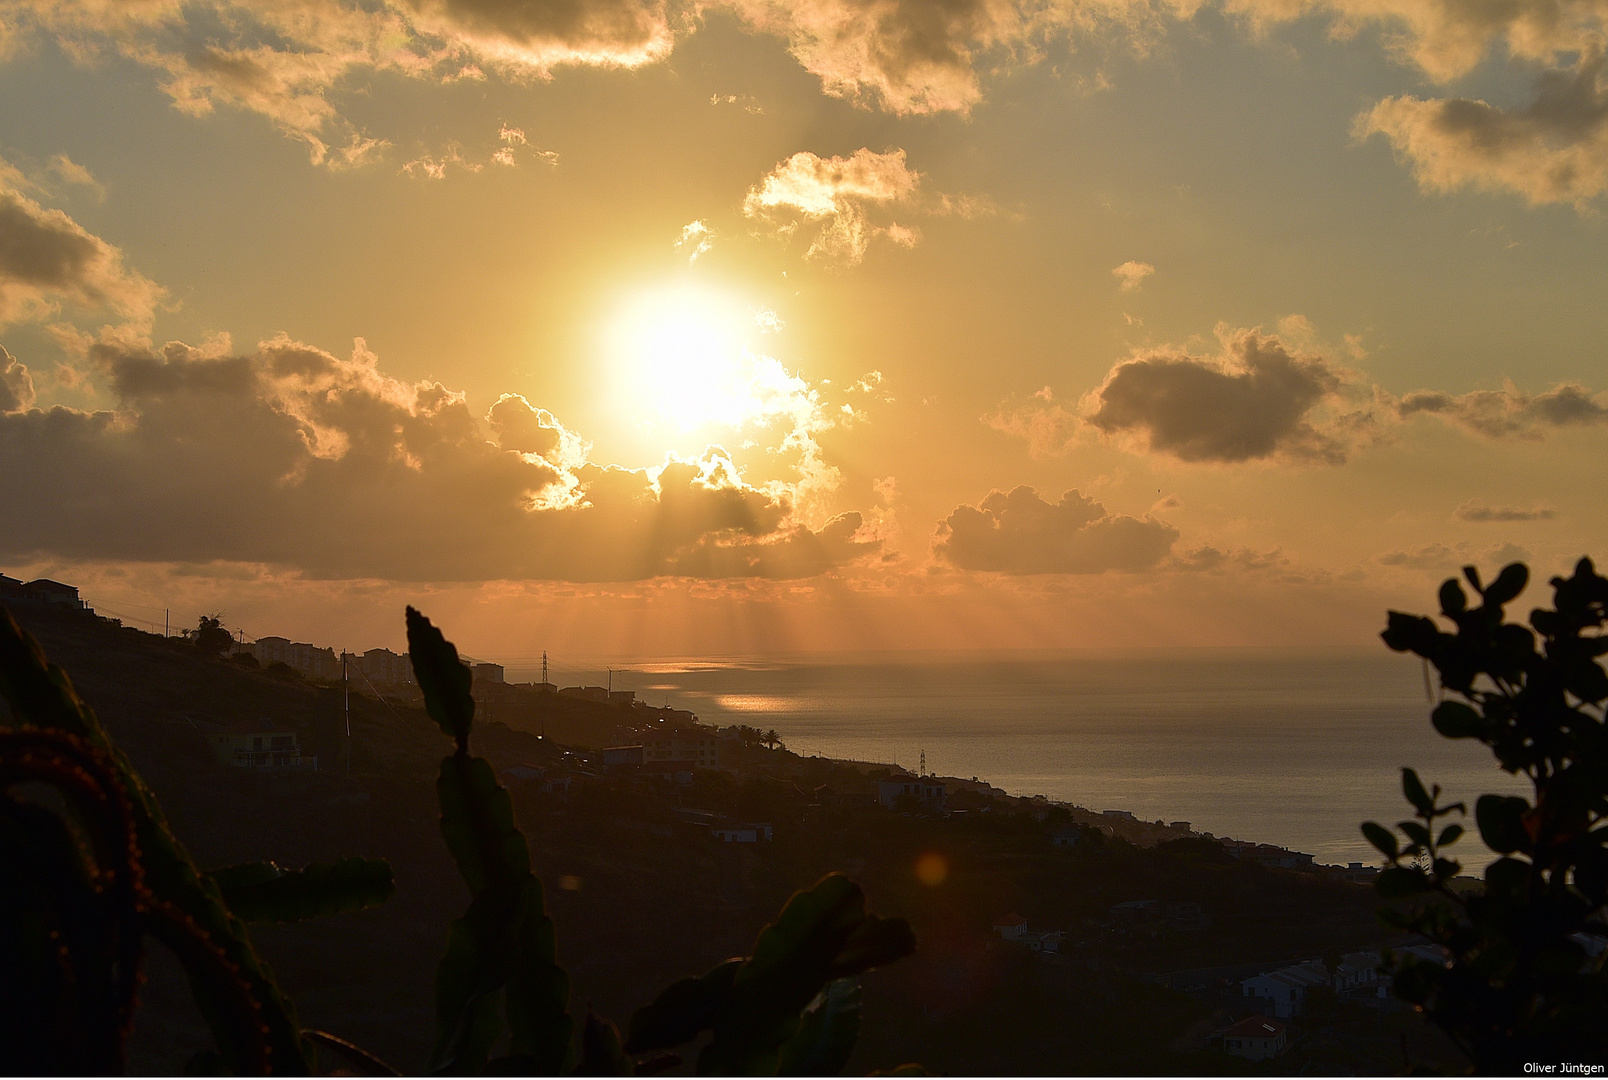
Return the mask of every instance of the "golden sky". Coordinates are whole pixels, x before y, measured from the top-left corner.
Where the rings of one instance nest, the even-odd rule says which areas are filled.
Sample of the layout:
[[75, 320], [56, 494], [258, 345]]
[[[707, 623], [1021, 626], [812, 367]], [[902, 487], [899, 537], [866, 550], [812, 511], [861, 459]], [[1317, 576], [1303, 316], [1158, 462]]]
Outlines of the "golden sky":
[[78, 582], [93, 604], [146, 619], [222, 610], [230, 626], [357, 648], [400, 644], [400, 604], [420, 602], [476, 656], [643, 657], [711, 653], [1248, 644], [1370, 648], [1387, 606], [1427, 608], [1435, 582], [1461, 565], [1528, 560], [1543, 578], [1600, 547], [1608, 517], [1604, 192], [1608, 187], [1608, 4], [1601, 0], [1226, 0], [741, 0], [696, 4], [601, 0], [202, 0], [0, 0], [0, 570]]

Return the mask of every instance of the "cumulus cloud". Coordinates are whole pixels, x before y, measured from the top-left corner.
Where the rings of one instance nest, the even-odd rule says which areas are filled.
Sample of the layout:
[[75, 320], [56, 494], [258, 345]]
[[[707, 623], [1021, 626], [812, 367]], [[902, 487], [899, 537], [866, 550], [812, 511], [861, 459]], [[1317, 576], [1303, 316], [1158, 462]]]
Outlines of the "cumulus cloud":
[[[1192, 19], [1203, 5], [1197, 0], [690, 0], [579, 0], [515, 3], [500, 0], [337, 0], [319, 4], [281, 0], [119, 0], [3, 0], [0, 4], [0, 56], [17, 53], [29, 40], [48, 39], [84, 62], [115, 55], [151, 70], [179, 109], [200, 116], [219, 106], [251, 110], [308, 145], [313, 161], [342, 166], [368, 160], [385, 146], [344, 119], [330, 98], [341, 84], [375, 72], [439, 82], [487, 78], [487, 72], [515, 79], [546, 78], [567, 65], [632, 67], [661, 60], [711, 12], [728, 12], [752, 32], [778, 37], [828, 93], [896, 114], [967, 113], [984, 98], [986, 77], [1041, 62], [1054, 47], [1098, 36], [1144, 49], [1175, 21]], [[1222, 8], [1256, 30], [1313, 16], [1327, 20], [1335, 36], [1348, 37], [1376, 28], [1392, 54], [1441, 83], [1463, 76], [1493, 52], [1562, 74], [1585, 71], [1608, 39], [1608, 10], [1600, 0], [1516, 0], [1499, 4], [1459, 0], [1225, 0]], [[1407, 141], [1408, 129], [1457, 104], [1395, 97], [1382, 103], [1378, 130]], [[1492, 181], [1541, 190], [1590, 188], [1595, 180], [1530, 180], [1514, 164], [1487, 171]], [[1516, 123], [1545, 129], [1547, 146], [1570, 140], [1541, 116], [1525, 114]], [[1431, 153], [1425, 134], [1407, 152]], [[1564, 152], [1550, 163], [1556, 170], [1570, 167]], [[1581, 166], [1582, 175], [1599, 172], [1595, 159]]]
[[0, 345], [0, 414], [24, 410], [32, 406], [37, 397], [29, 369]]
[[853, 266], [862, 260], [872, 240], [880, 236], [904, 247], [914, 246], [920, 236], [915, 230], [892, 221], [879, 225], [870, 220], [872, 212], [898, 205], [915, 208], [922, 176], [908, 167], [902, 148], [879, 154], [864, 147], [848, 157], [822, 157], [810, 152], [799, 152], [779, 164], [746, 194], [743, 210], [746, 216], [769, 226], [781, 235], [790, 235], [804, 225], [815, 231], [805, 257]]
[[1262, 460], [1340, 464], [1359, 448], [1396, 436], [1404, 422], [1417, 415], [1434, 416], [1451, 425], [1490, 438], [1542, 439], [1552, 429], [1608, 425], [1608, 394], [1567, 382], [1534, 396], [1507, 382], [1502, 390], [1477, 390], [1459, 394], [1424, 389], [1399, 396], [1362, 381], [1321, 354], [1292, 347], [1290, 333], [1309, 340], [1314, 336], [1304, 318], [1283, 320], [1287, 333], [1269, 336], [1258, 329], [1217, 328], [1221, 350], [1216, 356], [1198, 356], [1173, 345], [1138, 351], [1112, 368], [1102, 383], [1071, 407], [1046, 386], [1025, 400], [1008, 400], [981, 420], [988, 426], [1025, 441], [1033, 457], [1062, 454], [1090, 437], [1113, 439], [1136, 450], [1165, 454], [1187, 462], [1234, 463]]
[[983, 98], [982, 75], [1005, 66], [1037, 62], [1049, 41], [1100, 28], [1114, 28], [1129, 36], [1171, 14], [1192, 12], [1196, 4], [1186, 1], [1150, 3], [1139, 0], [1075, 0], [1053, 3], [1020, 0], [822, 0], [798, 4], [787, 0], [725, 0], [724, 4], [752, 29], [782, 37], [803, 67], [820, 78], [825, 92], [865, 105], [875, 104], [894, 114], [966, 113]]
[[1145, 278], [1155, 273], [1155, 268], [1152, 264], [1130, 260], [1114, 268], [1111, 273], [1121, 281], [1121, 287], [1123, 291], [1136, 291], [1140, 286]]
[[1109, 514], [1101, 504], [1075, 490], [1067, 491], [1057, 503], [1048, 503], [1032, 487], [1020, 486], [1008, 493], [994, 490], [976, 506], [961, 505], [938, 525], [933, 546], [934, 556], [960, 569], [1020, 574], [1065, 573], [1081, 574], [1152, 569], [1166, 558], [1179, 534], [1175, 528], [1147, 515], [1143, 518]]
[[442, 81], [483, 76], [482, 66], [514, 78], [547, 77], [561, 65], [635, 66], [666, 56], [673, 42], [666, 7], [662, 0], [576, 0], [564, 3], [505, 3], [500, 0], [380, 0], [374, 3], [284, 3], [277, 0], [208, 0], [182, 5], [146, 0], [108, 4], [90, 0], [10, 0], [0, 7], [0, 38], [53, 40], [69, 54], [89, 62], [112, 54], [151, 69], [179, 110], [201, 116], [221, 105], [255, 112], [308, 145], [313, 162], [338, 166], [362, 163], [384, 147], [341, 116], [328, 95], [343, 80], [361, 73], [379, 72]]
[[1393, 400], [1395, 411], [1404, 419], [1417, 414], [1433, 415], [1478, 434], [1491, 438], [1512, 437], [1538, 439], [1548, 429], [1576, 426], [1600, 425], [1608, 421], [1608, 393], [1592, 393], [1588, 388], [1572, 383], [1564, 383], [1538, 395], [1530, 395], [1508, 381], [1502, 390], [1477, 390], [1458, 395], [1432, 390], [1415, 391]]
[[1549, 508], [1489, 507], [1471, 500], [1459, 506], [1454, 514], [1460, 520], [1477, 523], [1502, 523], [1528, 521], [1550, 520], [1556, 517], [1556, 511]]
[[[407, 384], [384, 375], [361, 341], [345, 359], [280, 336], [245, 354], [173, 343], [159, 350], [101, 343], [90, 355], [118, 403], [116, 410], [89, 412], [63, 407], [8, 409], [0, 419], [0, 555], [16, 562], [38, 557], [196, 562], [226, 560], [292, 567], [314, 575], [418, 580], [551, 579], [582, 581], [631, 580], [663, 575], [794, 577], [815, 574], [877, 550], [855, 514], [841, 515], [812, 530], [799, 520], [786, 485], [751, 486], [725, 451], [712, 446], [694, 460], [669, 459], [659, 468], [630, 469], [587, 462], [585, 443], [549, 413], [512, 394], [501, 397], [484, 418], [472, 413], [463, 395], [430, 380]], [[22, 403], [15, 361], [7, 358], [5, 388]]]
[[1360, 136], [1382, 134], [1411, 166], [1418, 183], [1427, 190], [1445, 192], [1468, 186], [1490, 191], [1512, 191], [1535, 203], [1571, 203], [1581, 208], [1608, 189], [1608, 84], [1604, 80], [1603, 58], [1600, 54], [1573, 71], [1543, 72], [1535, 100], [1522, 108], [1506, 109], [1482, 101], [1462, 98], [1427, 100], [1412, 96], [1388, 97], [1357, 119], [1356, 130]]
[[63, 302], [85, 307], [110, 310], [132, 322], [147, 325], [163, 291], [151, 281], [125, 267], [121, 251], [86, 230], [61, 210], [45, 208], [24, 192], [21, 176], [0, 160], [0, 327], [17, 321], [44, 318], [56, 313]]
[[1084, 403], [1085, 422], [1107, 435], [1138, 436], [1149, 449], [1192, 462], [1239, 462], [1277, 457], [1337, 463], [1346, 459], [1350, 444], [1348, 429], [1358, 422], [1356, 418], [1323, 424], [1312, 415], [1317, 406], [1337, 396], [1343, 385], [1342, 373], [1321, 356], [1292, 351], [1279, 339], [1254, 330], [1220, 331], [1221, 354], [1207, 358], [1169, 349], [1147, 350], [1116, 366]]

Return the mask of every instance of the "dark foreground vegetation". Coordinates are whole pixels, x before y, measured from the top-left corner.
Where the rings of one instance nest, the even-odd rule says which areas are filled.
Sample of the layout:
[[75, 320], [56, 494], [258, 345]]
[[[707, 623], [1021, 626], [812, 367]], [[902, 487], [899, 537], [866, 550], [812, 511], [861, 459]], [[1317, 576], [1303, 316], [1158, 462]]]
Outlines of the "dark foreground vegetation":
[[1383, 638], [1391, 648], [1423, 657], [1439, 672], [1443, 698], [1431, 718], [1438, 732], [1449, 738], [1472, 738], [1489, 746], [1503, 769], [1531, 781], [1535, 798], [1481, 795], [1472, 814], [1482, 841], [1501, 857], [1488, 865], [1482, 881], [1462, 884], [1452, 848], [1465, 832], [1466, 804], [1443, 802], [1438, 784], [1427, 790], [1412, 769], [1403, 770], [1403, 788], [1416, 818], [1396, 826], [1407, 842], [1374, 822], [1363, 830], [1390, 862], [1377, 881], [1379, 893], [1398, 902], [1382, 913], [1388, 924], [1419, 935], [1444, 949], [1444, 962], [1407, 957], [1394, 960], [1394, 990], [1451, 1037], [1479, 1072], [1521, 1073], [1529, 1066], [1566, 1063], [1608, 1066], [1608, 977], [1604, 967], [1608, 930], [1608, 735], [1603, 713], [1608, 677], [1598, 658], [1608, 652], [1608, 581], [1584, 558], [1570, 578], [1553, 577], [1554, 606], [1532, 611], [1527, 625], [1505, 621], [1504, 607], [1525, 590], [1529, 572], [1523, 564], [1510, 564], [1487, 586], [1473, 566], [1464, 572], [1479, 601], [1474, 606], [1459, 581], [1447, 580], [1440, 591], [1442, 615], [1455, 629], [1443, 632], [1431, 618], [1392, 612]]
[[[1372, 888], [1318, 874], [1260, 866], [1198, 837], [1139, 846], [1092, 829], [1072, 829], [1074, 813], [1005, 798], [979, 784], [963, 815], [828, 797], [864, 786], [867, 770], [753, 746], [736, 774], [699, 769], [689, 777], [605, 769], [589, 754], [621, 734], [608, 713], [570, 706], [544, 737], [497, 723], [469, 726], [446, 646], [413, 642], [415, 659], [439, 653], [433, 677], [420, 675], [431, 710], [353, 695], [348, 738], [340, 689], [246, 668], [176, 640], [141, 634], [77, 612], [19, 612], [76, 687], [199, 867], [332, 864], [337, 881], [274, 882], [250, 869], [221, 877], [221, 897], [243, 916], [298, 919], [234, 924], [289, 1018], [273, 1068], [373, 1069], [333, 1039], [347, 1040], [405, 1072], [475, 1070], [502, 1055], [505, 1069], [832, 1072], [841, 1058], [799, 1056], [806, 1045], [849, 1052], [846, 1069], [871, 1072], [917, 1060], [936, 1073], [1394, 1073], [1408, 1068], [1459, 1071], [1486, 1046], [1601, 1046], [1602, 963], [1528, 942], [1555, 939], [1566, 924], [1554, 918], [1543, 936], [1524, 930], [1541, 894], [1566, 897], [1567, 938], [1600, 920], [1589, 846], [1602, 847], [1600, 765], [1597, 795], [1573, 803], [1561, 871], [1546, 829], [1507, 849], [1537, 882], [1495, 916], [1425, 847], [1395, 844], [1398, 864], [1423, 863], [1410, 889], [1399, 875], [1381, 877], [1393, 907], [1382, 926]], [[1228, 1055], [1210, 1036], [1258, 1010], [1236, 980], [1296, 961], [1411, 941], [1447, 942], [1455, 961], [1440, 985], [1403, 962], [1396, 991], [1426, 1008], [1449, 1041], [1420, 1015], [1314, 994], [1283, 1056], [1257, 1064]], [[158, 933], [146, 959], [126, 1055], [131, 1072], [250, 1066], [218, 1034], [228, 981], [190, 987], [197, 964], [187, 930]], [[762, 1012], [722, 987], [742, 969], [721, 963], [754, 952], [749, 969], [768, 952], [759, 933], [786, 904], [779, 926], [833, 924], [834, 898], [848, 922], [830, 932], [851, 937], [862, 924], [878, 949], [850, 961], [844, 946], [808, 948], [808, 973]], [[202, 735], [206, 722], [270, 718], [295, 730], [320, 772], [266, 775], [218, 764]], [[1517, 968], [1536, 972], [1530, 995], [1497, 994], [1505, 1015], [1553, 1017], [1481, 1041], [1459, 1027], [1499, 951], [1468, 944], [1494, 920], [1520, 937]], [[62, 797], [18, 782], [22, 746], [5, 745], [9, 845], [31, 827], [62, 823]], [[627, 1017], [677, 979], [707, 971], [655, 1015], [681, 1017], [670, 1033], [623, 1045], [594, 1017]], [[834, 979], [898, 955], [900, 922], [865, 917], [857, 880], [880, 909], [906, 918], [918, 944], [915, 954], [858, 980]], [[1597, 745], [1602, 723], [1573, 722], [1584, 749], [1553, 746], [1539, 775], [1550, 782]], [[1033, 951], [993, 929], [1008, 913], [1041, 930], [1065, 931], [1055, 954]], [[113, 932], [106, 1007], [115, 1021], [127, 971], [129, 926]], [[767, 823], [774, 838], [760, 843], [721, 843], [706, 823], [715, 818]], [[452, 821], [490, 812], [496, 851], [468, 852]], [[1121, 917], [1117, 906], [1142, 899], [1188, 913], [1184, 918]], [[18, 727], [16, 681], [6, 684], [8, 737], [32, 738]], [[1500, 599], [1485, 596], [1482, 632], [1501, 636]], [[1480, 1002], [1482, 1033], [1501, 1008]]]

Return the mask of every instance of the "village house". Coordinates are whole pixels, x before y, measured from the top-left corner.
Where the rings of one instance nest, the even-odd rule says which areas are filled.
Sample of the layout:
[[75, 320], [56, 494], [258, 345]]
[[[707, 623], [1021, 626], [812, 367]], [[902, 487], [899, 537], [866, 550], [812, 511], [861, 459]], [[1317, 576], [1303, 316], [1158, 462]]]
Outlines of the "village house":
[[1314, 856], [1272, 845], [1229, 840], [1223, 840], [1223, 845], [1228, 854], [1237, 859], [1244, 859], [1272, 868], [1303, 870], [1314, 870]]
[[1026, 919], [1013, 912], [996, 923], [993, 928], [1003, 940], [1023, 945], [1031, 951], [1047, 955], [1056, 955], [1065, 936], [1065, 931], [1034, 931], [1030, 929]]
[[16, 606], [60, 606], [77, 610], [90, 611], [87, 603], [80, 598], [76, 587], [48, 579], [36, 579], [26, 583], [0, 573], [0, 603]]
[[701, 728], [678, 728], [649, 732], [643, 739], [643, 761], [648, 765], [686, 764], [696, 768], [712, 769], [717, 767], [718, 759], [717, 741], [712, 730]]
[[317, 771], [317, 755], [302, 755], [296, 731], [266, 718], [255, 721], [226, 725], [210, 726], [204, 733], [216, 759], [227, 766], [259, 770]]
[[645, 760], [645, 747], [641, 744], [635, 744], [603, 748], [601, 752], [601, 761], [604, 768], [615, 767], [641, 766]]
[[413, 683], [414, 677], [410, 654], [406, 653], [398, 654], [382, 647], [368, 650], [359, 656], [354, 654], [347, 658], [352, 667], [368, 681], [376, 686], [399, 686]]
[[1275, 1017], [1299, 1016], [1304, 1009], [1309, 991], [1314, 987], [1327, 987], [1338, 995], [1354, 995], [1358, 991], [1365, 991], [1377, 985], [1380, 959], [1376, 952], [1360, 952], [1343, 955], [1332, 970], [1321, 961], [1311, 960], [1243, 980], [1241, 986], [1243, 995], [1261, 999], [1265, 1006]]
[[1287, 1024], [1259, 1015], [1250, 1017], [1232, 1026], [1223, 1033], [1223, 1046], [1227, 1053], [1253, 1061], [1266, 1060], [1277, 1056], [1285, 1050], [1287, 1035]]
[[293, 642], [283, 637], [267, 636], [245, 644], [236, 651], [252, 654], [262, 667], [281, 662], [308, 677], [333, 681], [340, 679], [342, 674], [339, 660], [332, 648], [321, 648], [307, 643]]
[[946, 809], [946, 793], [944, 784], [932, 777], [919, 777], [906, 774], [897, 774], [878, 781], [878, 800], [882, 805], [892, 808], [912, 802], [923, 809], [940, 811]]

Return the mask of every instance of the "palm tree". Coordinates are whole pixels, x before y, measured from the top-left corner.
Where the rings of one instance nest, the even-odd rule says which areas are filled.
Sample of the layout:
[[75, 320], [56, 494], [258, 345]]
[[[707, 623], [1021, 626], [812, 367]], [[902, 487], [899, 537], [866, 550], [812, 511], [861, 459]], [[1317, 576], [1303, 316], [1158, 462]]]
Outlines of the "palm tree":
[[778, 749], [783, 747], [783, 741], [775, 729], [771, 729], [764, 734], [761, 740], [762, 744], [773, 749]]

